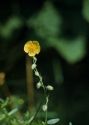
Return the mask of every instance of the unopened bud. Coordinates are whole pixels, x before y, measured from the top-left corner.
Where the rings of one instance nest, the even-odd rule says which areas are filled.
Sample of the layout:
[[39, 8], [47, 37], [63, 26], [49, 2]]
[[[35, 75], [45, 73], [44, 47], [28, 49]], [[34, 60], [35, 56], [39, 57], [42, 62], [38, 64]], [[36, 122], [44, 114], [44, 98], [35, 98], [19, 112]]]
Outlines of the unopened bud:
[[39, 72], [37, 71], [35, 71], [35, 75], [38, 76], [39, 76]]
[[34, 70], [36, 68], [36, 64], [34, 64], [36, 63], [32, 64], [32, 69]]
[[42, 86], [40, 82], [39, 83], [38, 81], [37, 86], [38, 89]]
[[50, 91], [54, 90], [53, 86], [49, 85], [46, 87], [48, 91], [49, 89]]
[[42, 106], [42, 109], [44, 112], [47, 111], [47, 107], [48, 108], [46, 104]]

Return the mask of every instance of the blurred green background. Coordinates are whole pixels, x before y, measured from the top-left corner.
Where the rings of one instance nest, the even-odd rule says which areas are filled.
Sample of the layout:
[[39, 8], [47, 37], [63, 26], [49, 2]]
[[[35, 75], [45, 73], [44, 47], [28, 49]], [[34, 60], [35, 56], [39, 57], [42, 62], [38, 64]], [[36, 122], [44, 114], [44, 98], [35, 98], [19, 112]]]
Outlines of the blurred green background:
[[[23, 50], [24, 45], [26, 41], [31, 40], [39, 40], [41, 47], [41, 53], [37, 56], [38, 60], [38, 68], [42, 75], [45, 82], [50, 83], [54, 86], [55, 90], [52, 94], [50, 103], [52, 110], [58, 114], [58, 116], [62, 121], [58, 124], [68, 125], [68, 121], [72, 121], [73, 125], [80, 125], [89, 124], [89, 41], [89, 0], [35, 0], [29, 1], [25, 0], [21, 1], [19, 0], [7, 1], [3, 0], [0, 5], [0, 72], [4, 72], [6, 74], [6, 78], [5, 82], [6, 86], [4, 85], [0, 87], [0, 97], [5, 97], [9, 95], [6, 92], [8, 86], [9, 91], [14, 95], [22, 96], [27, 97], [26, 76], [26, 55]], [[36, 90], [35, 93], [39, 93]], [[35, 85], [35, 80], [34, 81], [34, 87]]]

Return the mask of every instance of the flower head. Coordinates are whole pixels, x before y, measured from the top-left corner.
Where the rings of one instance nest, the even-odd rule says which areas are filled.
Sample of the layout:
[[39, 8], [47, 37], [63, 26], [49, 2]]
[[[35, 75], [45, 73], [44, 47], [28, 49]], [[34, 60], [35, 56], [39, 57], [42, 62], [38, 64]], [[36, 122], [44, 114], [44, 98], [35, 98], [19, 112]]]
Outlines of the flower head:
[[27, 52], [30, 57], [34, 57], [35, 55], [40, 53], [40, 46], [38, 41], [27, 41], [24, 46], [24, 52], [25, 50], [26, 54]]

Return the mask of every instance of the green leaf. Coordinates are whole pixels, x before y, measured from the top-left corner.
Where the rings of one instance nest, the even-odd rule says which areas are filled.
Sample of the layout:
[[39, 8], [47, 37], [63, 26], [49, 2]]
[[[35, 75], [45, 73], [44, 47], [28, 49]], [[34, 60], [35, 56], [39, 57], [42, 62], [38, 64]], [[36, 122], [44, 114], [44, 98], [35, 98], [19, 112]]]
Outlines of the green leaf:
[[54, 47], [58, 52], [58, 53], [62, 55], [62, 57], [66, 59], [66, 61], [68, 61], [70, 63], [75, 63], [79, 61], [85, 56], [86, 52], [86, 41], [85, 37], [81, 36], [80, 36], [76, 38], [71, 40], [63, 39], [55, 38], [51, 38], [51, 36], [48, 42], [49, 46]]
[[18, 111], [18, 108], [15, 108], [11, 110], [8, 114], [10, 116], [14, 114]]
[[89, 22], [89, 0], [84, 0], [82, 13], [83, 13], [84, 18]]
[[1, 122], [4, 118], [5, 120], [6, 115], [5, 117], [5, 114], [0, 114], [0, 120]]
[[13, 34], [13, 31], [16, 29], [22, 28], [21, 27], [23, 23], [22, 20], [18, 17], [14, 17], [16, 16], [12, 17], [4, 24], [5, 25], [0, 24], [0, 35], [3, 37], [8, 39], [9, 37], [10, 39]]
[[2, 102], [1, 108], [3, 108], [7, 106], [9, 102], [9, 98], [6, 98], [6, 100]]
[[27, 21], [28, 28], [29, 26], [33, 28], [34, 28], [37, 34], [41, 37], [45, 37], [47, 38], [49, 36], [53, 36], [51, 35], [57, 36], [59, 33], [61, 29], [60, 27], [61, 25], [61, 16], [59, 15], [51, 2], [46, 2], [44, 6], [40, 12], [36, 15]]
[[60, 119], [58, 118], [54, 118], [56, 119], [51, 119], [47, 121], [47, 124], [52, 125], [57, 123], [57, 121], [58, 123]]
[[72, 125], [72, 122], [69, 122], [69, 125]]

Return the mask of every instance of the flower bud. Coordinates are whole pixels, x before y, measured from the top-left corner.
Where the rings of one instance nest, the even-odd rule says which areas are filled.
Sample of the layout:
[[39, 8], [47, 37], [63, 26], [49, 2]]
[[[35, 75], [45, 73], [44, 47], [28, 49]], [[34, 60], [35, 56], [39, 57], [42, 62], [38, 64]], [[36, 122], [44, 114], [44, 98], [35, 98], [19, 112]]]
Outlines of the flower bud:
[[36, 64], [34, 64], [36, 63], [32, 64], [32, 69], [33, 71], [36, 67]]
[[49, 85], [46, 87], [48, 91], [49, 89], [50, 91], [54, 90], [53, 86]]
[[39, 76], [39, 72], [37, 71], [35, 71], [35, 75], [38, 76]]
[[48, 108], [46, 104], [42, 106], [42, 109], [44, 112], [47, 111], [47, 107]]
[[42, 86], [40, 82], [38, 82], [37, 85], [37, 89], [38, 89]]

